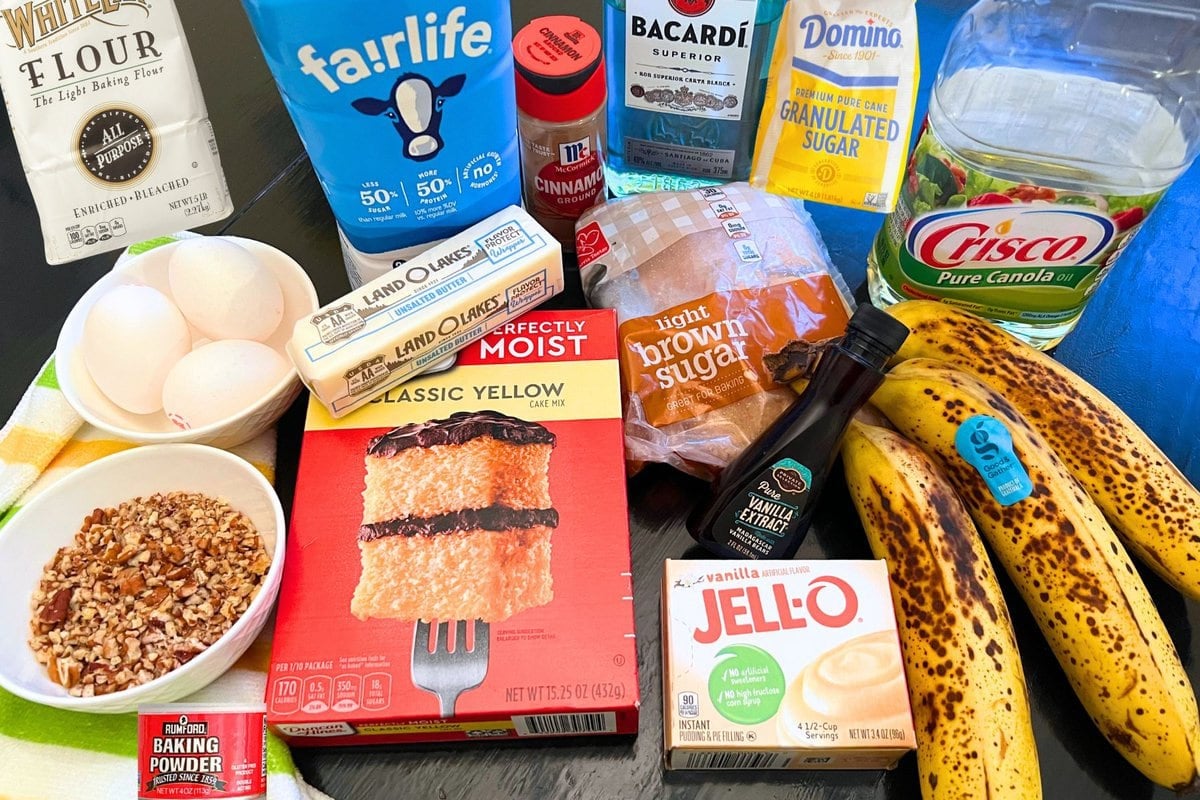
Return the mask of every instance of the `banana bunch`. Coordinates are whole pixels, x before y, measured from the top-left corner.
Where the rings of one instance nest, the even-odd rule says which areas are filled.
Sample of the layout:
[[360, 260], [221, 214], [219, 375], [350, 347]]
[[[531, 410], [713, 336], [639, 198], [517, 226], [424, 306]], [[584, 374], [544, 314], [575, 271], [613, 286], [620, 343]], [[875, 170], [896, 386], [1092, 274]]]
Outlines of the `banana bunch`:
[[1064, 366], [979, 317], [935, 301], [907, 301], [887, 309], [912, 331], [896, 358], [898, 362], [923, 356], [948, 362], [978, 378], [1009, 400], [1046, 440], [1099, 507], [1133, 553], [1171, 585], [1191, 598], [1200, 599], [1200, 493], [1138, 426], [1107, 397]]
[[1023, 670], [1004, 598], [973, 522], [943, 474], [920, 449], [893, 431], [854, 421], [841, 448], [849, 488], [876, 558], [886, 559], [899, 626], [918, 744], [917, 757], [921, 789], [928, 800], [985, 800], [992, 798], [1039, 799], [1042, 791]]
[[[1023, 680], [1007, 614], [974, 528], [961, 512], [964, 506], [1029, 607], [1089, 715], [1113, 746], [1152, 781], [1179, 791], [1200, 784], [1200, 724], [1195, 697], [1170, 638], [1126, 550], [1104, 514], [1152, 568], [1194, 597], [1200, 587], [1200, 549], [1188, 539], [1200, 533], [1200, 501], [1195, 490], [1138, 428], [1106, 398], [1064, 367], [971, 315], [934, 303], [908, 302], [889, 309], [913, 331], [872, 402], [899, 432], [895, 433], [856, 423], [842, 445], [849, 485], [875, 554], [889, 560], [918, 727], [920, 769], [925, 797], [1038, 797], [1041, 787], [1015, 782], [1037, 773]], [[977, 636], [988, 636], [995, 675], [982, 675], [974, 658], [950, 657], [962, 672], [952, 684], [968, 687], [957, 700], [955, 724], [929, 712], [947, 701], [937, 674], [926, 667], [963, 647], [978, 658]], [[979, 789], [961, 760], [967, 752], [978, 752], [989, 788]], [[999, 730], [1009, 738], [1000, 749], [992, 739]], [[1002, 713], [992, 701], [998, 691], [1006, 698]]]

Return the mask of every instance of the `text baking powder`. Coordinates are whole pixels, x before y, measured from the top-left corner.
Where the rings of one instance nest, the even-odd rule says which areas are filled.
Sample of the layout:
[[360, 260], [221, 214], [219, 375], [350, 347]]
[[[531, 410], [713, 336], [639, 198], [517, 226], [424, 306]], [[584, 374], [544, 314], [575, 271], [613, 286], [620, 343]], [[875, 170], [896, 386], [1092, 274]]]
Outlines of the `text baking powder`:
[[138, 723], [138, 800], [164, 800], [168, 798], [214, 798], [246, 800], [267, 797], [265, 704], [233, 705], [168, 704], [140, 707]]

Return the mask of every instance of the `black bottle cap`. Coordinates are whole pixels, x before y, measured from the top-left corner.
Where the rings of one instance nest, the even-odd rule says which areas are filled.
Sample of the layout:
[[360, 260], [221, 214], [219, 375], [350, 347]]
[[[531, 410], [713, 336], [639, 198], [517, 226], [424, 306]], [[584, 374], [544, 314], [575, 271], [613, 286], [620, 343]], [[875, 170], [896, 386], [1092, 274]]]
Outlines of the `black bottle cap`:
[[909, 329], [895, 318], [886, 312], [870, 304], [864, 304], [857, 307], [848, 324], [848, 328], [868, 335], [881, 345], [894, 353], [902, 346], [909, 333]]
[[909, 333], [909, 329], [889, 314], [868, 303], [859, 306], [849, 321], [842, 345], [845, 349], [865, 357], [875, 366], [881, 367], [901, 348]]

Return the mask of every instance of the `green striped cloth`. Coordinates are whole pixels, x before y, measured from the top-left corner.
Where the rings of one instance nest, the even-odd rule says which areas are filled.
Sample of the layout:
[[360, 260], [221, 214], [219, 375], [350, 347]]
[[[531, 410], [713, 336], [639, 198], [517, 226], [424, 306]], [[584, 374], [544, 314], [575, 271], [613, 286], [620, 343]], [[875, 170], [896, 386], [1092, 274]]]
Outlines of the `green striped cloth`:
[[[0, 689], [0, 800], [132, 800], [137, 792], [136, 714], [104, 715], [64, 711], [28, 702]], [[136, 446], [130, 442], [118, 441], [83, 423], [59, 391], [52, 358], [28, 389], [8, 422], [0, 431], [0, 537], [5, 535], [5, 526], [23, 504], [71, 471], [104, 456]], [[232, 703], [262, 702], [270, 653], [270, 625], [239, 662], [218, 680], [181, 702]], [[286, 746], [272, 735], [268, 740], [268, 795], [271, 800], [316, 800], [328, 797], [305, 784], [295, 767]], [[234, 450], [274, 481], [275, 431], [269, 431]], [[25, 647], [25, 642], [3, 642], [4, 647]]]

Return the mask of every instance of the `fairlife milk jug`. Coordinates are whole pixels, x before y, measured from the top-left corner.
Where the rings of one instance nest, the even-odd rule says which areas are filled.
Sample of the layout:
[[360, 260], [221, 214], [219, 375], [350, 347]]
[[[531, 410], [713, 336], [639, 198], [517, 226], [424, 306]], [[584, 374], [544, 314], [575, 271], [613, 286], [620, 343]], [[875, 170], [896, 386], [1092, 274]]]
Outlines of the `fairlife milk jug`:
[[267, 61], [337, 219], [350, 280], [357, 285], [509, 205], [521, 203], [509, 2], [473, 0], [461, 3], [422, 3], [402, 0], [243, 0]]

